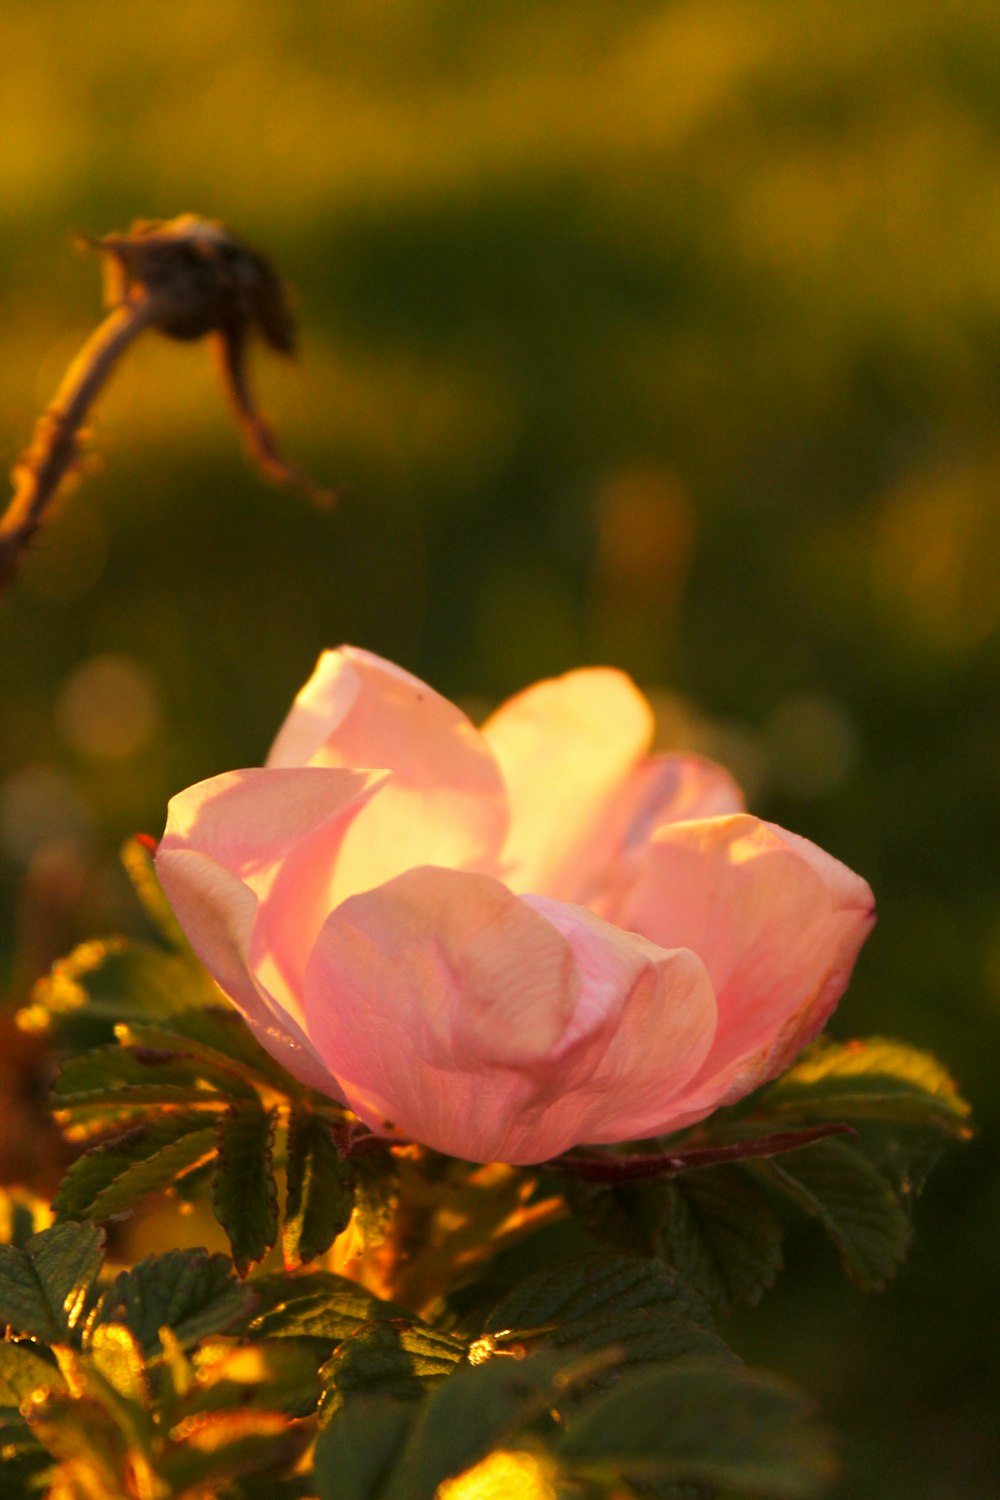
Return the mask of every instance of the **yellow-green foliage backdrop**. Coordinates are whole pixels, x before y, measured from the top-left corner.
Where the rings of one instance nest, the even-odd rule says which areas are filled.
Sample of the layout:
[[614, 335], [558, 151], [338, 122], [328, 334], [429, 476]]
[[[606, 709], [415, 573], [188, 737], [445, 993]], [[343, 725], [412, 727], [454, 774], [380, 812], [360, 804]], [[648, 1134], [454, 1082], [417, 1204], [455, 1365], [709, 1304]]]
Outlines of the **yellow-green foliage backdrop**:
[[158, 832], [170, 791], [202, 776], [260, 760], [289, 699], [322, 647], [347, 639], [392, 656], [474, 705], [581, 662], [612, 660], [657, 692], [664, 738], [725, 755], [748, 781], [757, 807], [815, 838], [871, 878], [882, 918], [837, 1020], [837, 1034], [881, 1030], [938, 1050], [976, 1103], [984, 1136], [933, 1181], [922, 1206], [915, 1258], [898, 1285], [875, 1302], [842, 1290], [825, 1250], [803, 1240], [783, 1288], [737, 1332], [747, 1353], [797, 1372], [847, 1433], [845, 1498], [968, 1500], [991, 1493], [998, 1460], [986, 1453], [995, 1335], [985, 1310], [1000, 1208], [995, 1145], [1000, 964], [1000, 10], [989, 0], [273, 0], [177, 0], [158, 6], [102, 0], [4, 0], [0, 24], [0, 442], [9, 463], [97, 309], [97, 270], [69, 239], [187, 210], [224, 219], [276, 257], [295, 287], [303, 332], [298, 366], [260, 362], [261, 389], [290, 449], [342, 494], [332, 516], [261, 485], [242, 458], [204, 349], [140, 344], [98, 415], [91, 471], [0, 610], [0, 853], [3, 967], [15, 997], [45, 958], [77, 936], [131, 920], [113, 851], [133, 828]]

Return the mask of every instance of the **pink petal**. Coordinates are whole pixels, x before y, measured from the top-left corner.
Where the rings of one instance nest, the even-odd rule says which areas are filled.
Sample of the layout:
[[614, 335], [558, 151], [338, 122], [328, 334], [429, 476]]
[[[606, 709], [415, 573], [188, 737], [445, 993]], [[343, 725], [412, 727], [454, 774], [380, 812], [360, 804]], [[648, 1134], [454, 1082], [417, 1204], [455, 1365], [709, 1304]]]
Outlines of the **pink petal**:
[[356, 812], [386, 778], [365, 770], [336, 770], [303, 767], [279, 770], [255, 768], [235, 771], [204, 780], [175, 795], [169, 803], [166, 827], [159, 847], [161, 852], [175, 848], [196, 848], [229, 870], [259, 895], [267, 892], [282, 861], [333, 819]]
[[665, 950], [635, 934], [624, 932], [581, 908], [530, 895], [523, 899], [562, 932], [572, 947], [581, 981], [581, 994], [572, 1021], [555, 1052], [561, 1068], [553, 1073], [551, 1102], [545, 1116], [546, 1136], [559, 1141], [558, 1151], [580, 1143], [612, 1143], [660, 1132], [674, 1104], [709, 1052], [716, 1034], [717, 1014], [713, 988], [701, 959], [687, 949]]
[[685, 1112], [670, 1128], [697, 1118], [718, 1105], [739, 1098], [780, 1069], [822, 1027], [847, 984], [857, 954], [873, 923], [873, 898], [867, 883], [838, 861], [795, 836], [746, 815], [666, 825], [657, 832], [620, 914], [621, 923], [665, 947], [688, 946], [703, 959], [714, 986], [719, 1009], [718, 1034], [711, 1052], [686, 1091]]
[[624, 674], [610, 669], [585, 669], [535, 685], [502, 705], [483, 727], [482, 733], [499, 762], [510, 797], [511, 824], [503, 858], [503, 877], [517, 891], [536, 891], [562, 899], [574, 899], [580, 890], [580, 866], [610, 804], [649, 743], [653, 727], [652, 713], [644, 697]]
[[580, 1141], [622, 1140], [659, 1124], [673, 1094], [685, 1084], [709, 1049], [715, 1026], [715, 1004], [705, 971], [692, 954], [666, 954], [605, 924], [589, 913], [540, 898], [519, 899], [490, 877], [423, 868], [346, 903], [329, 918], [306, 973], [308, 1032], [355, 1110], [376, 1131], [398, 1133], [464, 1159], [531, 1162], [548, 1159]]
[[503, 1157], [512, 1126], [538, 1090], [534, 1075], [567, 1027], [580, 989], [570, 947], [551, 925], [492, 877], [424, 867], [410, 871], [377, 889], [349, 899], [329, 917], [320, 934], [306, 973], [306, 1014], [310, 1036], [356, 1113], [378, 1132], [394, 1131], [444, 1152], [480, 1162]]
[[224, 992], [243, 1015], [259, 1042], [281, 1065], [307, 1085], [338, 1098], [336, 1084], [297, 1019], [253, 977], [249, 958], [252, 930], [258, 902], [254, 892], [220, 864], [198, 850], [175, 847], [164, 849], [162, 843], [157, 856], [157, 872], [168, 898], [194, 950]]
[[265, 1047], [297, 1077], [330, 1094], [336, 1087], [305, 1034], [301, 1001], [302, 969], [327, 909], [326, 900], [346, 828], [385, 778], [369, 772], [301, 767], [292, 771], [255, 769], [233, 772], [200, 783], [173, 797], [157, 855], [157, 869], [167, 895], [195, 950], [220, 986], [243, 1013]]
[[234, 876], [260, 901], [248, 954], [255, 976], [298, 1022], [302, 1022], [301, 993], [305, 963], [320, 926], [329, 910], [344, 840], [354, 818], [387, 781], [384, 773], [312, 767], [290, 769], [252, 769], [228, 773], [197, 784], [172, 798], [157, 860], [162, 862], [174, 849], [198, 851]]
[[413, 676], [367, 652], [347, 647], [323, 654], [311, 679], [303, 688], [275, 742], [268, 763], [272, 767], [299, 765], [385, 769], [392, 773], [389, 783], [358, 819], [344, 840], [331, 902], [381, 884], [405, 870], [425, 863], [458, 868], [495, 868], [506, 831], [506, 795], [497, 764], [476, 730], [458, 709]]
[[655, 830], [666, 822], [708, 818], [744, 811], [743, 794], [728, 772], [714, 763], [694, 755], [654, 755], [641, 760], [612, 799], [575, 869], [578, 886], [574, 899], [614, 921], [619, 900], [633, 880], [645, 848]]

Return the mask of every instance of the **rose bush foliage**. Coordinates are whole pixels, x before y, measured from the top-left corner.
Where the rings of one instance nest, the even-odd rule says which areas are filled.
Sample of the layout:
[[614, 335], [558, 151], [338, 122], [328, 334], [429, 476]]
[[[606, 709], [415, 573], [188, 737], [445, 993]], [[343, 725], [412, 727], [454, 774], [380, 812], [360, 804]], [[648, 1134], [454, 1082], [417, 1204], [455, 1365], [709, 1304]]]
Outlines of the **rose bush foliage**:
[[647, 701], [625, 675], [609, 669], [585, 669], [536, 685], [502, 705], [478, 731], [461, 711], [410, 674], [369, 653], [350, 647], [324, 653], [277, 736], [265, 767], [231, 772], [194, 785], [174, 798], [156, 860], [160, 878], [193, 947], [268, 1050], [302, 1081], [347, 1103], [371, 1129], [474, 1161], [538, 1162], [578, 1144], [605, 1144], [666, 1133], [695, 1122], [776, 1075], [821, 1028], [843, 992], [875, 915], [867, 882], [809, 842], [745, 813], [739, 789], [723, 769], [690, 755], [649, 755], [654, 721]]

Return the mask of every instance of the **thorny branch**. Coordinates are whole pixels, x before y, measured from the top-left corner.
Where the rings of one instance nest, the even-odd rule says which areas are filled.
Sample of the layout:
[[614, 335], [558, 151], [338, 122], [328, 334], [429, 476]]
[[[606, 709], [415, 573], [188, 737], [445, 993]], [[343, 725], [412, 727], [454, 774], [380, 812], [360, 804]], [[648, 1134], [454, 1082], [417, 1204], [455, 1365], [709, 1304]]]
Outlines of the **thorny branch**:
[[138, 221], [127, 234], [86, 241], [105, 256], [105, 299], [112, 310], [86, 342], [67, 371], [51, 404], [36, 424], [31, 443], [12, 471], [14, 495], [0, 522], [0, 593], [15, 576], [20, 560], [53, 507], [60, 488], [77, 463], [80, 432], [87, 413], [127, 348], [149, 326], [172, 338], [189, 341], [209, 335], [215, 345], [223, 382], [254, 461], [268, 479], [301, 489], [316, 503], [328, 504], [333, 496], [315, 486], [302, 471], [282, 458], [270, 428], [255, 403], [248, 383], [246, 361], [250, 337], [257, 332], [273, 349], [290, 356], [294, 351], [294, 327], [280, 278], [267, 260], [218, 224], [185, 214], [171, 221]]

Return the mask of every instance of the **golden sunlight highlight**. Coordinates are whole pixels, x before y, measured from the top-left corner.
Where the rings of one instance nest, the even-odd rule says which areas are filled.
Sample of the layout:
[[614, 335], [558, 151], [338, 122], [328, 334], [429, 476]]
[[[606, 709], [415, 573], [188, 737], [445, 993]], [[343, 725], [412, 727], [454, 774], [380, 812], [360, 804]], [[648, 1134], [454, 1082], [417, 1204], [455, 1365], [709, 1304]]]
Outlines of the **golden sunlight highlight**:
[[436, 1490], [435, 1500], [556, 1500], [556, 1492], [550, 1480], [553, 1472], [549, 1464], [529, 1453], [501, 1451], [493, 1453], [479, 1464], [455, 1478], [446, 1481]]

